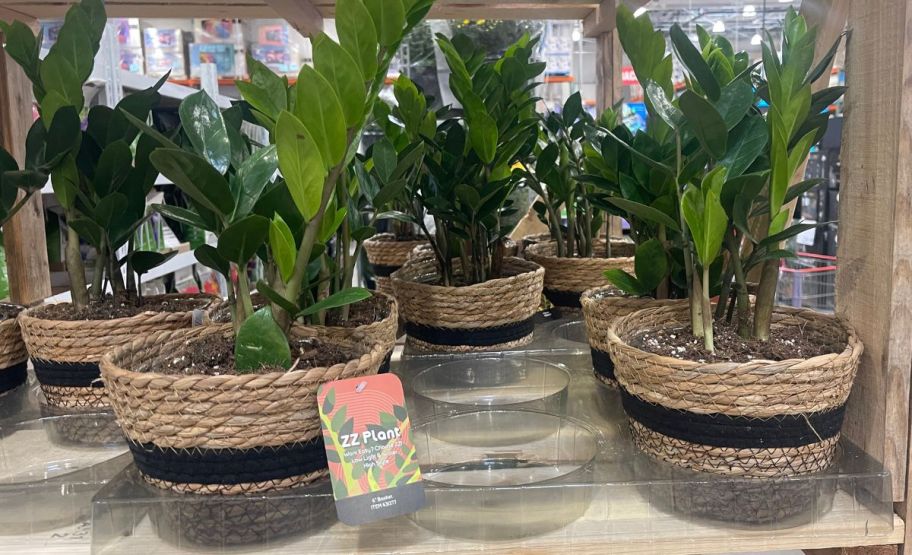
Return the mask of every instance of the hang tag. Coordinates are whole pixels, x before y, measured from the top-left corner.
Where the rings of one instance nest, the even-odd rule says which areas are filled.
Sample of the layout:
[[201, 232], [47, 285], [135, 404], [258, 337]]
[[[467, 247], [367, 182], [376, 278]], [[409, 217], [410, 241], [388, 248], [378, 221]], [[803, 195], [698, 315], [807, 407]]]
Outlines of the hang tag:
[[425, 496], [405, 402], [403, 388], [399, 378], [392, 374], [381, 374], [326, 383], [320, 386], [317, 397], [323, 435], [338, 517], [343, 523], [354, 526], [414, 512], [425, 505]]

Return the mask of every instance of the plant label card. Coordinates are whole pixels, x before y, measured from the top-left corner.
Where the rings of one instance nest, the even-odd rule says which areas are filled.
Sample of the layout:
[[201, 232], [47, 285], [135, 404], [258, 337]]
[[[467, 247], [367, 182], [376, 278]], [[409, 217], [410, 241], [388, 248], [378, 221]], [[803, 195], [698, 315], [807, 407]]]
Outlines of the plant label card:
[[399, 378], [391, 373], [329, 382], [320, 386], [317, 397], [322, 430], [338, 517], [343, 523], [354, 526], [414, 512], [425, 505], [425, 496], [414, 444], [411, 437], [410, 423], [405, 404], [403, 388]]

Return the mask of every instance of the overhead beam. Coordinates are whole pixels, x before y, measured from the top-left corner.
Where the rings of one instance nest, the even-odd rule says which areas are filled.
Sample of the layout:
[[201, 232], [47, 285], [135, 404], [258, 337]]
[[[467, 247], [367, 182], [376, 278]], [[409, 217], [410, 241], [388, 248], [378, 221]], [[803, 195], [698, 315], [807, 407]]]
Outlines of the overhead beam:
[[[616, 8], [618, 0], [602, 0], [602, 2], [589, 13], [583, 20], [583, 34], [587, 37], [596, 37], [601, 34], [610, 31], [615, 27], [616, 15]], [[623, 3], [633, 11], [645, 6], [651, 0], [624, 0]]]
[[283, 18], [294, 28], [300, 33], [305, 36], [312, 37], [319, 35], [323, 30], [323, 16], [319, 10], [315, 7], [311, 0], [266, 0], [266, 2], [279, 16]]

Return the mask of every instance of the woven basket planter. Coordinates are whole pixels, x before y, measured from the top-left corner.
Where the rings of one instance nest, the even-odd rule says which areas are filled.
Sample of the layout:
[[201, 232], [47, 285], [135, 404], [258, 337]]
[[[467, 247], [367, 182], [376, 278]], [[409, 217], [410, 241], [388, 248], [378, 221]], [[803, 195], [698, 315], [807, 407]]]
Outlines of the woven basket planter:
[[[415, 247], [414, 247], [408, 256], [408, 260], [430, 257], [434, 257], [434, 252], [430, 244], [426, 243]], [[519, 244], [515, 241], [507, 237], [503, 239], [505, 257], [514, 257], [519, 255]]]
[[643, 309], [617, 319], [607, 334], [624, 405], [635, 443], [641, 450], [661, 460], [696, 471], [755, 477], [780, 477], [805, 474], [826, 470], [834, 460], [845, 408], [863, 348], [852, 327], [837, 318], [802, 309], [776, 308], [773, 326], [798, 326], [814, 343], [845, 345], [841, 351], [811, 358], [777, 361], [757, 360], [745, 363], [699, 363], [649, 353], [626, 344], [626, 339], [640, 331], [681, 325], [689, 320], [686, 304]]
[[617, 381], [614, 374], [614, 364], [610, 356], [610, 344], [607, 331], [613, 326], [616, 319], [641, 309], [664, 306], [686, 305], [688, 300], [657, 300], [645, 297], [632, 297], [624, 295], [611, 285], [594, 288], [586, 291], [581, 296], [582, 310], [586, 326], [594, 372], [597, 379], [611, 387], [617, 387]]
[[380, 233], [363, 242], [366, 255], [370, 263], [376, 286], [376, 290], [388, 293], [392, 293], [389, 276], [401, 267], [408, 259], [410, 254], [416, 247], [428, 245], [427, 241], [422, 239], [408, 240], [396, 240], [395, 235], [390, 233]]
[[[49, 406], [80, 409], [103, 408], [109, 405], [100, 377], [98, 363], [108, 351], [154, 332], [187, 328], [208, 318], [205, 310], [211, 301], [201, 298], [199, 309], [179, 312], [144, 312], [131, 317], [106, 320], [78, 320], [74, 321], [52, 320], [40, 317], [41, 306], [26, 310], [19, 317], [23, 338], [43, 393]], [[167, 295], [166, 298], [200, 298], [200, 295]]]
[[[525, 258], [542, 266], [545, 270], [544, 293], [548, 300], [556, 307], [581, 308], [580, 296], [583, 292], [591, 288], [608, 284], [603, 272], [609, 269], [621, 269], [629, 272], [633, 272], [635, 247], [633, 243], [621, 241], [612, 241], [612, 258], [595, 257], [587, 258], [557, 256], [557, 242], [547, 241], [528, 246], [524, 251]], [[594, 246], [595, 253], [604, 253], [606, 244], [605, 239], [599, 239]]]
[[[0, 396], [14, 389], [27, 382], [27, 365], [28, 353], [23, 340], [19, 322], [17, 316], [0, 321]], [[24, 307], [12, 305], [5, 306], [24, 310]]]
[[326, 382], [377, 373], [385, 355], [385, 346], [368, 340], [331, 340], [314, 329], [298, 326], [292, 327], [292, 336], [299, 338], [315, 337], [358, 355], [344, 364], [283, 372], [236, 375], [165, 374], [157, 372], [189, 341], [215, 334], [233, 338], [232, 325], [225, 324], [149, 334], [107, 354], [101, 362], [101, 372], [110, 400], [139, 470], [151, 485], [180, 493], [215, 494], [241, 494], [283, 489], [307, 483], [328, 474], [316, 400], [317, 387]]
[[434, 351], [465, 352], [508, 349], [527, 344], [532, 340], [534, 316], [538, 310], [543, 284], [544, 270], [535, 263], [513, 257], [504, 259], [504, 277], [473, 285], [457, 287], [440, 286], [437, 266], [434, 258], [427, 257], [412, 260], [391, 276], [393, 286], [405, 324], [409, 344], [417, 349]]

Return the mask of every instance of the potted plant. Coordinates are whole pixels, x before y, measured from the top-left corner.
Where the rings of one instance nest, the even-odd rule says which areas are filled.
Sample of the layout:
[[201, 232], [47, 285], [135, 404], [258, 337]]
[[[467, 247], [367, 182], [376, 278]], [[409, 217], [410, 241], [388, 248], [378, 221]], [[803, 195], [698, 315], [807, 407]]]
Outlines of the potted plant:
[[[27, 362], [28, 354], [22, 338], [17, 317], [25, 307], [8, 303], [0, 303], [0, 396], [25, 383], [27, 379]], [[31, 198], [34, 193], [41, 190], [47, 180], [47, 175], [34, 168], [27, 167], [20, 170], [17, 162], [7, 151], [0, 147], [0, 227], [12, 218]], [[35, 146], [26, 153], [26, 160], [30, 162], [37, 159], [38, 154], [34, 152]], [[7, 35], [11, 27], [0, 21], [0, 27]], [[36, 121], [34, 125], [44, 125]]]
[[[583, 108], [580, 93], [575, 93], [566, 102], [560, 115], [552, 112], [542, 116], [542, 134], [535, 152], [535, 162], [524, 171], [526, 182], [540, 197], [534, 206], [539, 217], [550, 229], [550, 239], [527, 245], [524, 250], [525, 258], [539, 264], [545, 268], [544, 294], [555, 307], [581, 308], [580, 296], [585, 290], [607, 283], [603, 272], [612, 268], [632, 270], [634, 246], [631, 242], [598, 237], [609, 214], [592, 202], [594, 186], [586, 180], [585, 152], [590, 142], [597, 140], [595, 122]], [[567, 223], [563, 223], [563, 212], [567, 214]], [[610, 109], [604, 117], [610, 117]]]
[[[394, 84], [393, 93], [399, 105], [391, 107], [384, 102], [378, 102], [375, 107], [374, 119], [384, 135], [371, 146], [368, 159], [357, 166], [359, 184], [370, 205], [374, 218], [381, 219], [388, 213], [410, 213], [408, 203], [416, 201], [398, 194], [412, 180], [420, 178], [425, 146], [421, 140], [421, 133], [432, 136], [436, 129], [436, 113], [427, 110], [426, 101], [424, 95], [412, 96], [407, 95], [409, 79], [403, 75]], [[372, 236], [364, 242], [364, 248], [378, 290], [392, 293], [389, 276], [404, 265], [415, 248], [427, 244], [411, 222], [398, 219], [389, 219], [389, 231]], [[419, 106], [408, 106], [409, 99], [418, 102]], [[414, 118], [418, 114], [426, 114], [423, 119]]]
[[[147, 218], [145, 200], [158, 174], [148, 160], [154, 143], [141, 137], [125, 118], [125, 112], [144, 119], [159, 100], [158, 90], [164, 79], [148, 90], [124, 98], [115, 109], [95, 105], [88, 113], [84, 131], [80, 123], [85, 104], [82, 86], [91, 73], [106, 19], [103, 3], [99, 0], [84, 0], [69, 9], [57, 40], [43, 60], [38, 58], [40, 40], [20, 21], [4, 27], [7, 52], [22, 68], [32, 83], [40, 117], [26, 138], [30, 156], [25, 165], [32, 179], [43, 180], [50, 176], [54, 191], [67, 219], [66, 263], [71, 285], [72, 302], [34, 307], [22, 313], [19, 319], [26, 344], [48, 405], [55, 407], [98, 407], [107, 405], [97, 363], [106, 351], [142, 333], [191, 326], [194, 310], [207, 306], [209, 299], [173, 296], [142, 298], [135, 278], [166, 259], [161, 253], [135, 250], [133, 234]], [[87, 283], [80, 247], [81, 238], [94, 247], [96, 254], [91, 282]]]
[[[406, 204], [411, 212], [388, 214], [420, 227], [433, 253], [412, 259], [391, 276], [395, 294], [401, 308], [409, 343], [419, 349], [462, 351], [509, 348], [527, 343], [532, 338], [533, 318], [539, 306], [544, 270], [534, 263], [506, 256], [504, 240], [510, 229], [501, 219], [514, 211], [508, 198], [522, 177], [510, 170], [516, 162], [527, 158], [538, 136], [533, 79], [543, 71], [544, 64], [531, 62], [532, 50], [536, 42], [527, 36], [509, 48], [499, 60], [491, 60], [466, 37], [460, 35], [451, 40], [439, 35], [437, 40], [451, 70], [450, 85], [463, 108], [463, 116], [449, 116], [433, 130], [422, 130], [422, 139], [426, 145], [422, 177], [406, 185], [401, 194], [416, 201]], [[403, 82], [398, 107], [417, 122], [428, 118], [419, 90], [412, 84]], [[433, 233], [423, 224], [426, 212], [436, 223]]]
[[[407, 8], [399, 2], [365, 3], [360, 0], [341, 0], [338, 4], [339, 44], [324, 35], [315, 39], [314, 67], [303, 67], [293, 90], [283, 78], [260, 72], [242, 91], [256, 118], [269, 129], [276, 144], [259, 150], [233, 167], [222, 158], [186, 151], [137, 119], [132, 122], [165, 146], [151, 155], [152, 162], [190, 197], [190, 208], [181, 213], [187, 221], [216, 232], [219, 244], [198, 247], [196, 256], [227, 276], [257, 256], [268, 260], [267, 281], [256, 284], [270, 305], [255, 311], [246, 272], [239, 270], [237, 286], [231, 293], [232, 323], [149, 335], [105, 356], [101, 371], [138, 468], [149, 483], [178, 492], [233, 494], [260, 492], [307, 483], [326, 474], [326, 460], [315, 402], [317, 388], [326, 381], [377, 373], [389, 347], [375, 336], [359, 333], [342, 334], [326, 325], [326, 312], [367, 298], [368, 291], [349, 287], [329, 296], [326, 288], [333, 279], [322, 256], [342, 217], [333, 201], [398, 46], [404, 35], [425, 16], [433, 2], [421, 0]], [[220, 118], [203, 94], [194, 99], [212, 122]], [[272, 179], [276, 165], [283, 179]]]
[[[821, 471], [833, 462], [845, 407], [863, 347], [849, 324], [835, 317], [804, 310], [773, 307], [776, 275], [764, 271], [754, 303], [747, 294], [746, 269], [789, 255], [780, 242], [808, 228], [810, 224], [790, 225], [790, 212], [783, 207], [807, 185], [791, 185], [792, 177], [826, 127], [828, 100], [843, 93], [841, 88], [812, 95], [811, 84], [829, 68], [835, 45], [817, 65], [812, 64], [817, 33], [791, 8], [786, 15], [781, 56], [768, 36], [763, 46], [764, 80], [753, 68], [727, 82], [723, 77], [733, 74], [715, 56], [703, 56], [677, 25], [670, 32], [674, 51], [688, 72], [688, 88], [677, 98], [647, 81], [644, 86], [654, 112], [662, 121], [675, 148], [671, 158], [656, 158], [643, 151], [632, 150], [667, 178], [678, 198], [671, 210], [678, 213], [689, 300], [685, 305], [646, 308], [617, 319], [607, 332], [615, 371], [636, 445], [655, 457], [693, 470], [757, 477], [777, 477]], [[620, 8], [619, 24], [649, 25]], [[757, 108], [755, 92], [770, 105], [766, 115]], [[634, 290], [622, 277], [614, 284]], [[711, 300], [715, 291], [722, 293], [714, 307]], [[729, 278], [735, 293], [724, 293]], [[701, 162], [691, 165], [693, 155]]]

